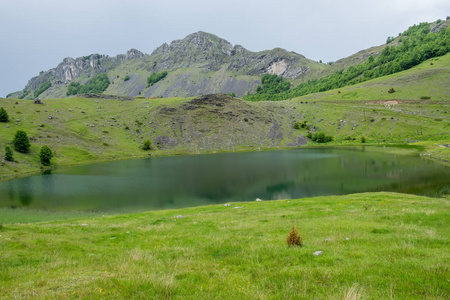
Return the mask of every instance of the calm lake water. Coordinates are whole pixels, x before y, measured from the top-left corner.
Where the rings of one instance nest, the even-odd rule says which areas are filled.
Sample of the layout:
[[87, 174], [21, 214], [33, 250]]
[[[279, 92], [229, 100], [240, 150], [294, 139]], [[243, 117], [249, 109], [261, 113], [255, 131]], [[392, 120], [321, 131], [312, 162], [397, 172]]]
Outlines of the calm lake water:
[[8, 181], [0, 182], [0, 207], [24, 207], [58, 210], [131, 211], [137, 211], [184, 207], [240, 201], [253, 201], [257, 198], [266, 199], [281, 199], [344, 194], [371, 191], [393, 191], [437, 196], [441, 193], [450, 191], [450, 168], [422, 159], [417, 155], [396, 155], [363, 149], [297, 149], [289, 150], [166, 157], [135, 160], [117, 161], [55, 170], [48, 174], [37, 175]]

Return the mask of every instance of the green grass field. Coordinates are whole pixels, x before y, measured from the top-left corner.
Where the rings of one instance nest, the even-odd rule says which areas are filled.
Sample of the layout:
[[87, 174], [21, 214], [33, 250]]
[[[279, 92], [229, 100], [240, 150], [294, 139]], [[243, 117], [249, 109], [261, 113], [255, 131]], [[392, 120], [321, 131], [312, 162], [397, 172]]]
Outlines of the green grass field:
[[[273, 201], [234, 203], [229, 207], [218, 205], [115, 216], [88, 216], [90, 218], [25, 224], [4, 224], [0, 232], [0, 299], [73, 299], [77, 298], [94, 299], [448, 299], [450, 295], [449, 210], [449, 200], [390, 193], [366, 193], [350, 195]], [[286, 245], [286, 238], [293, 225], [299, 229], [304, 246], [291, 248]], [[323, 251], [321, 256], [313, 256], [315, 251]]]

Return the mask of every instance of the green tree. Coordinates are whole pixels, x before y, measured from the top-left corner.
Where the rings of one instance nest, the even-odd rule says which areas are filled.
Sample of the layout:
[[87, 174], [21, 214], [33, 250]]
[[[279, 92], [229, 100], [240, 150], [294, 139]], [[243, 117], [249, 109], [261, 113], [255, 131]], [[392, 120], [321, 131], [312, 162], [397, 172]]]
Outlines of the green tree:
[[29, 139], [25, 131], [19, 130], [18, 130], [15, 135], [13, 140], [13, 144], [16, 151], [23, 153], [27, 153], [29, 150], [31, 146]]
[[0, 122], [7, 122], [9, 121], [9, 117], [6, 111], [2, 106], [0, 109]]
[[4, 159], [8, 161], [14, 161], [13, 153], [12, 149], [8, 146], [5, 146], [5, 152]]
[[142, 149], [145, 150], [152, 150], [152, 144], [150, 140], [145, 140], [143, 143]]
[[129, 74], [128, 76], [127, 74], [124, 78], [124, 81], [128, 81], [130, 78]]
[[48, 166], [50, 165], [50, 161], [53, 156], [53, 154], [50, 148], [46, 145], [42, 146], [39, 154], [40, 160], [43, 165]]

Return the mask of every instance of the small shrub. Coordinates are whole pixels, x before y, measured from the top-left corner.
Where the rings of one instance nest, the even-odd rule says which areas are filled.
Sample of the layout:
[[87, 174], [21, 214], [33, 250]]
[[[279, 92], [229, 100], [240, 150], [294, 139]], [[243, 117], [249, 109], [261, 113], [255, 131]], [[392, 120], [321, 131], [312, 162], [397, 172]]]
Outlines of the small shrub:
[[50, 148], [46, 145], [45, 145], [41, 147], [40, 154], [39, 152], [40, 161], [42, 164], [43, 165], [48, 166], [50, 165], [50, 161], [53, 156], [53, 154]]
[[25, 131], [19, 130], [18, 130], [15, 135], [13, 140], [13, 144], [16, 151], [23, 153], [27, 153], [31, 146], [29, 139]]
[[105, 142], [102, 144], [105, 146], [109, 146], [109, 144]]
[[428, 96], [427, 96], [421, 96], [420, 99], [423, 100], [427, 100], [432, 98]]
[[4, 159], [7, 161], [14, 161], [13, 151], [12, 150], [9, 146], [5, 146], [5, 152]]
[[44, 126], [46, 125], [43, 124], [39, 125], [39, 127], [46, 127]]
[[312, 139], [312, 133], [310, 132], [309, 131], [306, 135], [307, 138]]
[[102, 133], [106, 134], [110, 133], [108, 131], [104, 130], [103, 129]]
[[125, 130], [129, 130], [129, 126], [125, 126], [124, 128]]
[[374, 122], [375, 120], [373, 117], [370, 121], [370, 122]]
[[124, 81], [128, 81], [130, 78], [129, 74], [128, 76], [127, 74], [124, 78]]
[[363, 135], [361, 138], [361, 143], [366, 143], [366, 139]]
[[143, 143], [142, 149], [147, 151], [148, 150], [152, 150], [152, 144], [150, 140], [145, 140]]
[[287, 241], [287, 245], [291, 247], [302, 246], [302, 239], [295, 227], [293, 225], [292, 230], [293, 231], [289, 232], [289, 233], [286, 240]]
[[7, 122], [9, 121], [9, 117], [6, 111], [2, 106], [0, 109], [0, 122]]
[[388, 91], [389, 94], [395, 93], [395, 92], [394, 88], [390, 88]]
[[298, 121], [294, 123], [293, 127], [294, 129], [298, 129], [303, 128], [303, 129], [307, 127], [307, 122], [306, 120], [302, 122], [300, 122]]

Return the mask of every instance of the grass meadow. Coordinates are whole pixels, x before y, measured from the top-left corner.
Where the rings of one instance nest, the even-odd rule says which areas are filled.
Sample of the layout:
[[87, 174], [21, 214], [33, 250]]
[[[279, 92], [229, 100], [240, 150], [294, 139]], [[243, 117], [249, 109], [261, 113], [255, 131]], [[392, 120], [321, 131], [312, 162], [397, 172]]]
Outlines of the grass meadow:
[[[27, 223], [3, 224], [0, 234], [0, 298], [5, 299], [221, 299], [446, 299], [450, 298], [449, 271], [449, 200], [391, 193], [364, 193], [352, 195], [256, 202], [233, 203], [229, 206], [217, 205], [114, 216], [92, 216], [67, 220]], [[303, 247], [287, 247], [286, 238], [293, 225], [297, 228], [303, 240]], [[317, 251], [324, 251], [319, 257], [312, 254]]]

